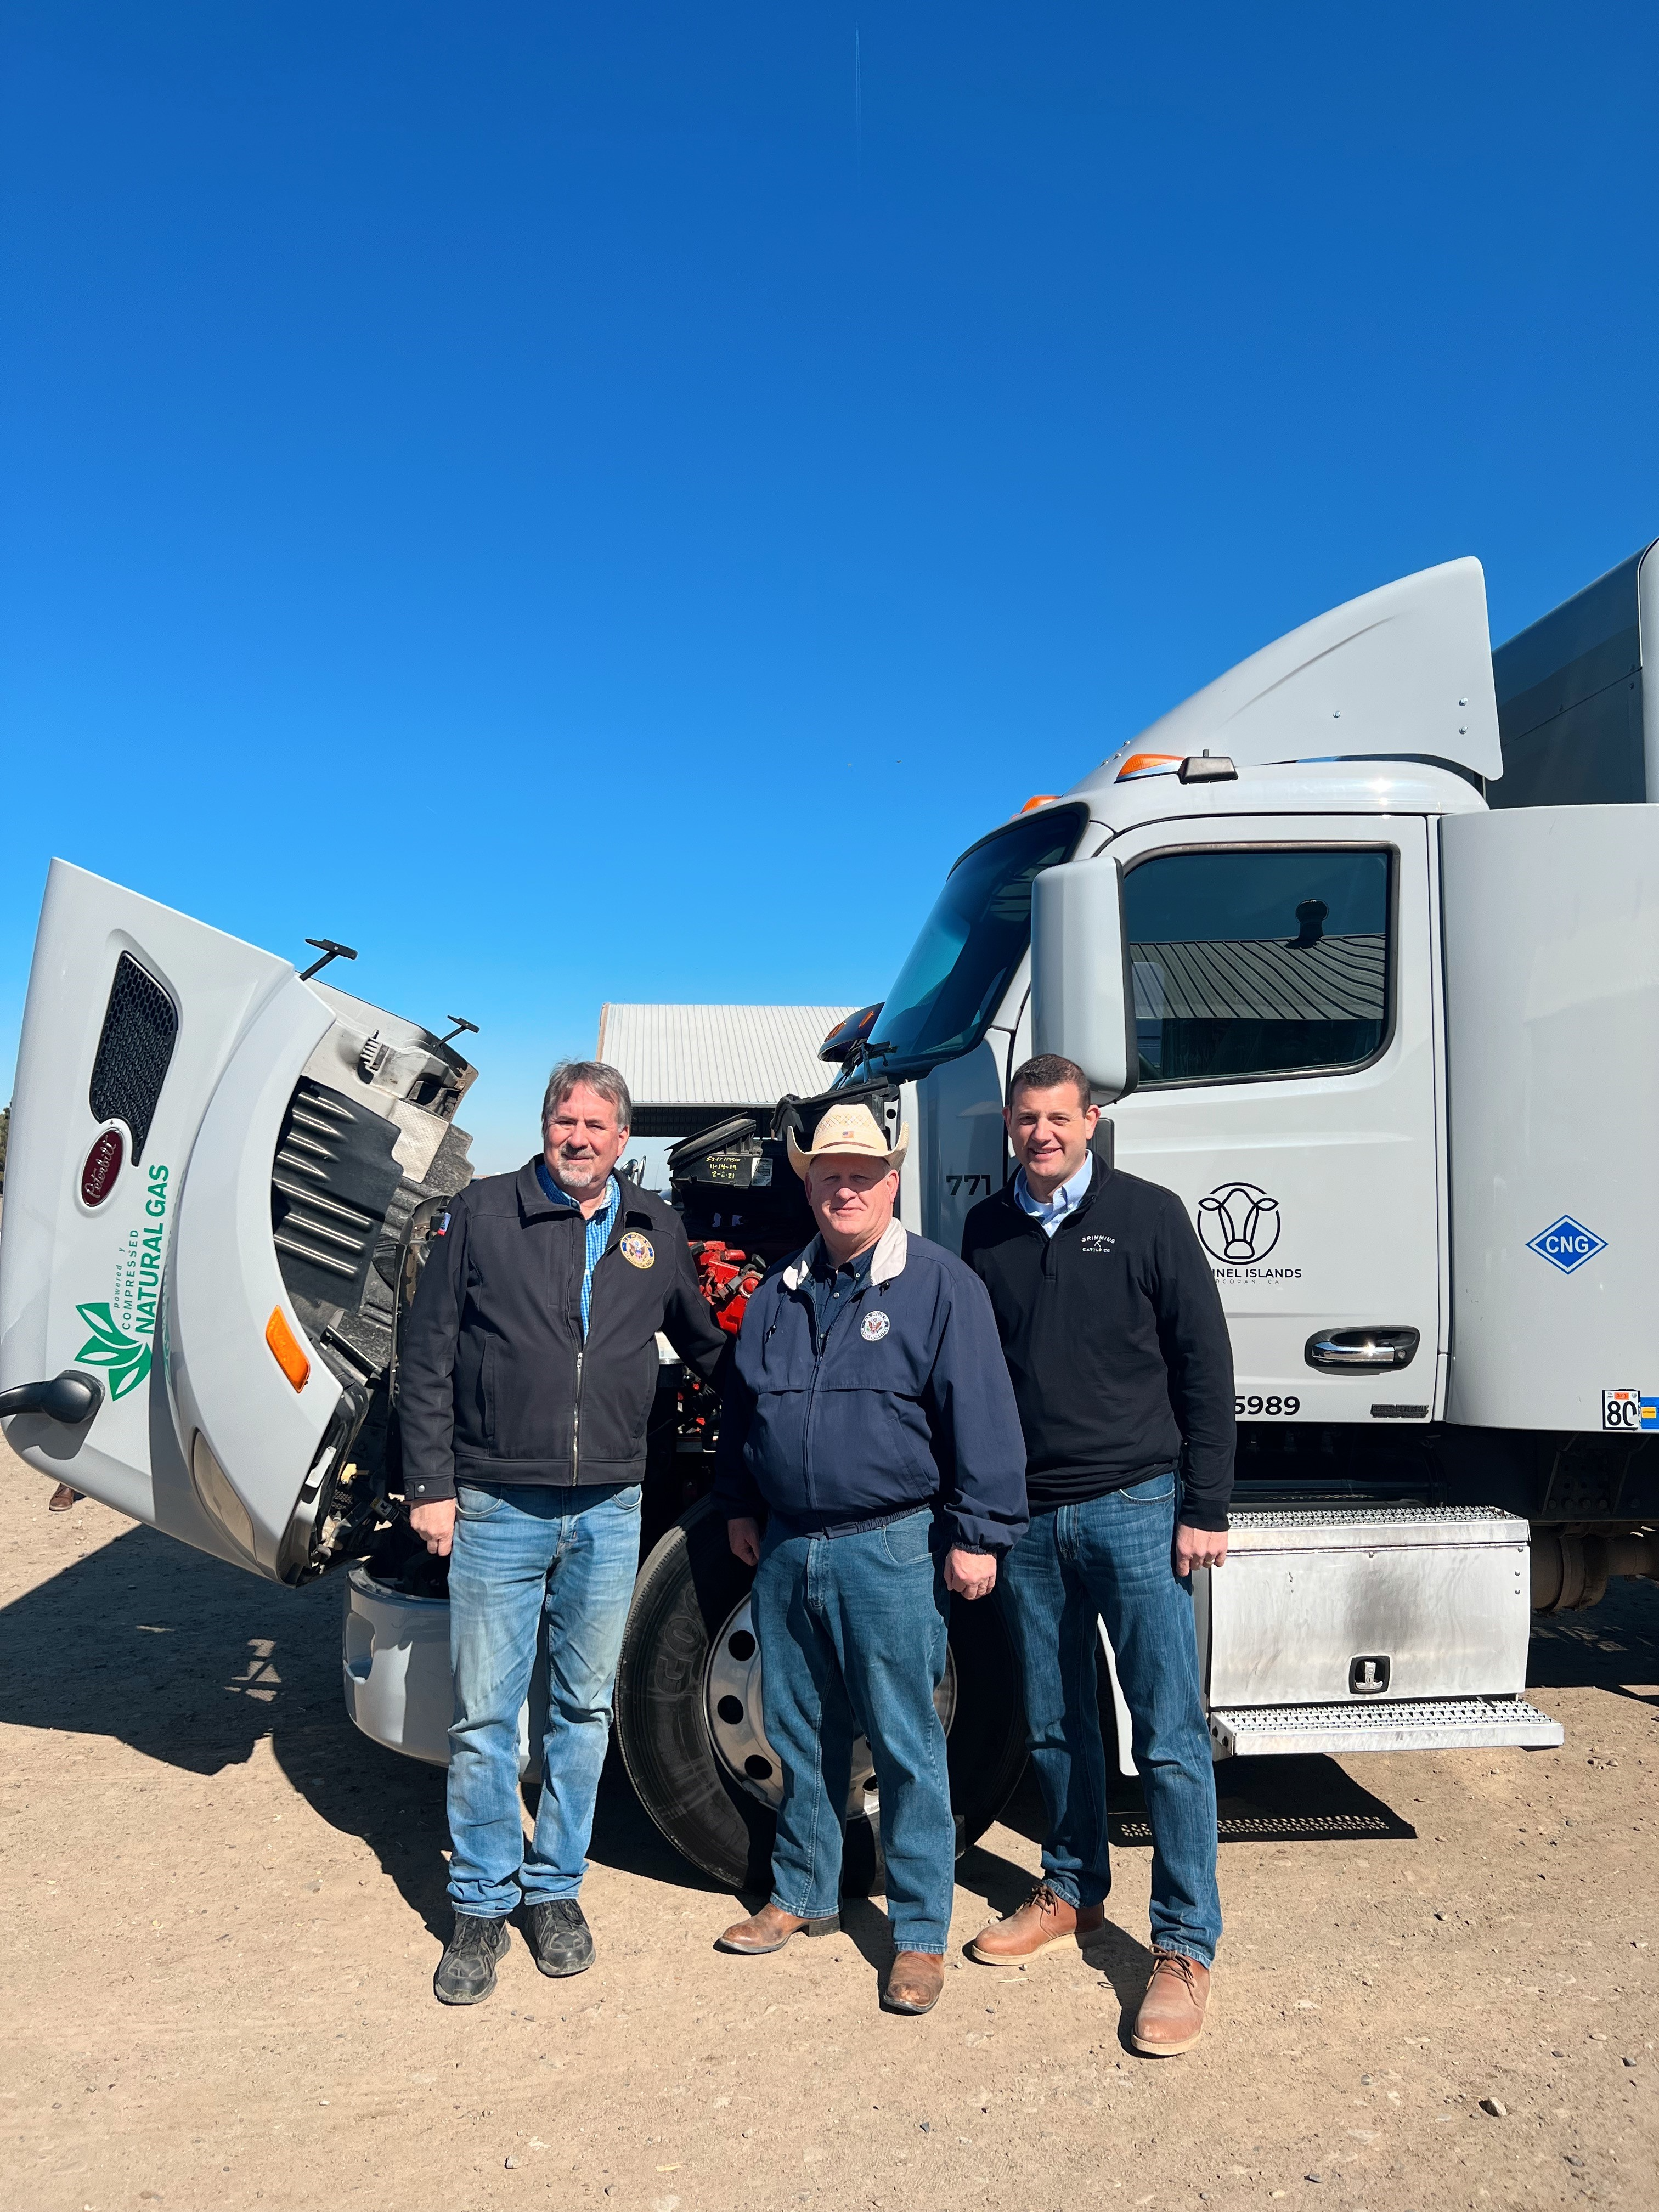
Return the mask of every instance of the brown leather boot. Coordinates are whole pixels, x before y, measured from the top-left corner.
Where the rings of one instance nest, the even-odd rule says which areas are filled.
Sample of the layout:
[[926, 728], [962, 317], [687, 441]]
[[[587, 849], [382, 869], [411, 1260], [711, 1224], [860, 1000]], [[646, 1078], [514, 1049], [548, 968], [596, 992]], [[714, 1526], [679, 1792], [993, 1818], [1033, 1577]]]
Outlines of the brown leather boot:
[[1039, 1881], [1017, 1911], [982, 1929], [967, 1947], [968, 1957], [990, 1966], [1019, 1966], [1052, 1949], [1084, 1940], [1100, 1930], [1104, 1920], [1103, 1905], [1077, 1907], [1057, 1896], [1046, 1882]]
[[1210, 1969], [1182, 1955], [1155, 1948], [1152, 1975], [1130, 2033], [1133, 2048], [1146, 2056], [1176, 2055], [1194, 2048], [1202, 2033], [1212, 1979]]
[[769, 1901], [753, 1915], [727, 1928], [717, 1940], [716, 1948], [745, 1956], [764, 1954], [781, 1950], [794, 1935], [803, 1932], [813, 1936], [837, 1932], [840, 1925], [837, 1915], [813, 1921], [792, 1916]]
[[922, 2014], [933, 2009], [942, 1991], [944, 1961], [940, 1955], [902, 1949], [896, 1955], [882, 1990], [881, 2003], [884, 2010], [908, 2014]]
[[80, 1500], [82, 1495], [68, 1484], [60, 1482], [56, 1487], [49, 1501], [48, 1510], [56, 1513], [69, 1511]]

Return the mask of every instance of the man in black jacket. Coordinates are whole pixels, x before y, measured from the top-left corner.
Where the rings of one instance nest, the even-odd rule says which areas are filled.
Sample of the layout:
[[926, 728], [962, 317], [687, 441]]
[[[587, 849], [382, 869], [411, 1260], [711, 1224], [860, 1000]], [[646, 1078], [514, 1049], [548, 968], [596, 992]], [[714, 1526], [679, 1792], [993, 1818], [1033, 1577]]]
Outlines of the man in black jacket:
[[1042, 1879], [1018, 1911], [979, 1935], [969, 1952], [984, 1964], [1013, 1966], [1098, 1930], [1109, 1885], [1105, 1764], [1097, 1711], [1097, 1615], [1112, 1640], [1152, 1831], [1152, 1927], [1155, 1969], [1132, 2033], [1137, 2050], [1169, 2056], [1199, 2040], [1220, 1927], [1214, 1785], [1193, 1625], [1190, 1572], [1224, 1563], [1234, 1454], [1234, 1382], [1228, 1332], [1211, 1269], [1186, 1211], [1172, 1192], [1109, 1168], [1088, 1149], [1099, 1117], [1080, 1068], [1052, 1054], [1027, 1062], [1012, 1076], [1006, 1120], [1019, 1168], [1012, 1183], [968, 1216], [963, 1253], [990, 1291], [1025, 1437], [1031, 1526], [1006, 1560], [999, 1591], [1022, 1667], [1029, 1739], [1049, 1821]]
[[[578, 1899], [610, 1726], [611, 1690], [637, 1566], [647, 1424], [659, 1372], [658, 1331], [708, 1375], [726, 1342], [698, 1289], [683, 1227], [671, 1206], [613, 1173], [629, 1136], [632, 1107], [623, 1078], [602, 1062], [572, 1062], [555, 1069], [543, 1103], [544, 1153], [515, 1173], [477, 1180], [454, 1200], [421, 1279], [401, 1348], [398, 1398], [410, 1524], [434, 1556], [447, 1556], [454, 1699], [447, 1790], [454, 1930], [434, 1979], [442, 2002], [477, 2003], [492, 1991], [511, 1913], [522, 1899], [537, 1966], [553, 1977], [585, 1970], [595, 1951]], [[535, 1754], [543, 1781], [534, 1833], [526, 1853], [519, 1807], [519, 1720], [538, 1654], [547, 1667], [549, 1721]]]

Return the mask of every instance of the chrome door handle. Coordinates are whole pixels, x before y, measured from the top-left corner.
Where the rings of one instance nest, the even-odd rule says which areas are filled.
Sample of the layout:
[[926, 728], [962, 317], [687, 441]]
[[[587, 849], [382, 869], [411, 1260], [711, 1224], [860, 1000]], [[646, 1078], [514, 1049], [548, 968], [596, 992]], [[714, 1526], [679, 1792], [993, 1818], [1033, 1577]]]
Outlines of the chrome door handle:
[[1316, 1369], [1333, 1371], [1400, 1369], [1409, 1364], [1418, 1350], [1421, 1334], [1416, 1328], [1399, 1327], [1337, 1329], [1310, 1337], [1304, 1351], [1307, 1364]]

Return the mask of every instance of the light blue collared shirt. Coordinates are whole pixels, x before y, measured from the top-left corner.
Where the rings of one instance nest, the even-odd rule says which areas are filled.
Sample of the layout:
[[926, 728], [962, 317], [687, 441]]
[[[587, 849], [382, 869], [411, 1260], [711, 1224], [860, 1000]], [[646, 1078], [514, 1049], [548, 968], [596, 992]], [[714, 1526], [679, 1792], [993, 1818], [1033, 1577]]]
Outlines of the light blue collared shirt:
[[[582, 1331], [584, 1341], [588, 1332], [593, 1268], [605, 1249], [620, 1204], [621, 1192], [614, 1174], [606, 1182], [604, 1204], [586, 1221], [585, 1260], [580, 1298]], [[577, 1210], [577, 1203], [559, 1188], [543, 1158], [537, 1163], [537, 1174], [544, 1194], [555, 1203]]]
[[1090, 1153], [1074, 1176], [1059, 1186], [1048, 1199], [1040, 1200], [1030, 1194], [1023, 1167], [1017, 1173], [1014, 1182], [1015, 1198], [1021, 1209], [1039, 1221], [1046, 1235], [1052, 1238], [1060, 1225], [1081, 1202], [1091, 1184], [1094, 1160]]

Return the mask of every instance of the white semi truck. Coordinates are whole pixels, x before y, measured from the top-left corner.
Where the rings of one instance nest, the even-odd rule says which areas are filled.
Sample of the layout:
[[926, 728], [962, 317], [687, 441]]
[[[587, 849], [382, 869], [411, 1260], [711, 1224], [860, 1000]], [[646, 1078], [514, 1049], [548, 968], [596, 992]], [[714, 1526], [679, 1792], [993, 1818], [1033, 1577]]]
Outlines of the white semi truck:
[[[1659, 1148], [1647, 1141], [1659, 1065], [1659, 565], [1641, 554], [1492, 655], [1480, 565], [1463, 559], [1387, 586], [1295, 630], [1187, 700], [1064, 794], [1038, 797], [958, 860], [887, 1000], [828, 1043], [836, 1083], [915, 1131], [900, 1197], [907, 1224], [954, 1247], [968, 1208], [1009, 1172], [1000, 1114], [1010, 1072], [1035, 1048], [1080, 1061], [1108, 1110], [1097, 1145], [1185, 1200], [1215, 1267], [1235, 1346], [1241, 1443], [1231, 1559], [1198, 1587], [1197, 1625], [1216, 1755], [1554, 1744], [1562, 1730], [1523, 1696], [1532, 1611], [1594, 1601], [1611, 1574], [1659, 1571]], [[471, 1171], [454, 1116], [474, 1072], [444, 1039], [179, 915], [58, 861], [49, 877], [23, 1024], [0, 1253], [0, 1409], [11, 1446], [34, 1467], [222, 1559], [289, 1583], [345, 1570], [343, 1682], [352, 1718], [381, 1743], [441, 1763], [451, 1710], [442, 1571], [410, 1537], [399, 1498], [396, 1337], [431, 1224]], [[617, 1692], [619, 1741], [641, 1802], [690, 1860], [736, 1884], [763, 1866], [780, 1778], [762, 1725], [746, 1582], [705, 1497], [714, 1407], [691, 1377], [665, 1358], [647, 1483], [647, 1540]], [[678, 1146], [673, 1170], [690, 1230], [771, 1256], [805, 1233], [780, 1138], [823, 1102], [786, 1100], [768, 1129], [744, 1119]], [[995, 1818], [1024, 1761], [1015, 1673], [994, 1607], [957, 1607], [943, 1702], [963, 1840]], [[849, 1878], [871, 1872], [880, 1815], [866, 1759], [855, 1756], [848, 1791]]]

